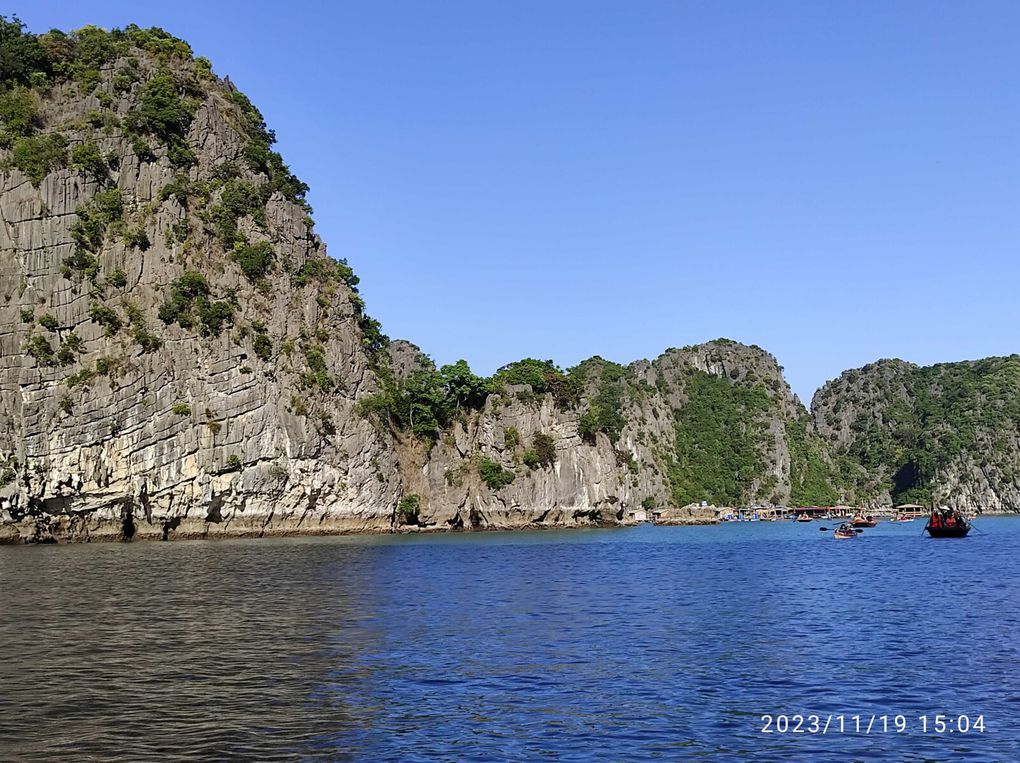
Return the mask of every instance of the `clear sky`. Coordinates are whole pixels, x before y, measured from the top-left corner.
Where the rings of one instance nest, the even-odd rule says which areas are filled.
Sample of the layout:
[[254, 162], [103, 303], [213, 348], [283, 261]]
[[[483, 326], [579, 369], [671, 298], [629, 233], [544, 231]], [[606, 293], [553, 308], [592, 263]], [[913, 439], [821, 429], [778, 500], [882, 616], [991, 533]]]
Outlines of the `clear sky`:
[[1020, 2], [650, 2], [553, 1], [168, 2], [32, 0], [12, 9], [34, 31], [82, 26], [157, 25], [185, 39], [250, 96], [276, 131], [285, 160], [310, 186], [317, 227], [333, 256], [346, 257], [360, 276], [369, 311], [392, 337], [410, 338], [442, 364], [464, 357], [479, 374], [525, 356], [553, 359], [566, 367], [596, 353], [619, 363], [721, 336], [761, 345], [776, 355], [801, 399], [845, 369], [888, 356], [924, 363], [1020, 352], [1020, 44]]

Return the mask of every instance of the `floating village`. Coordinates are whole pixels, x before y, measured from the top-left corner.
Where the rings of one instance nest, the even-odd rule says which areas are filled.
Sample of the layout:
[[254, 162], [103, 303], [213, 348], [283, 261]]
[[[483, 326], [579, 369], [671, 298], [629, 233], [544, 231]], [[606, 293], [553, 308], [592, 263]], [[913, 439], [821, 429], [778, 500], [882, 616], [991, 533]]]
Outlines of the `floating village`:
[[[787, 521], [807, 524], [818, 521], [838, 523], [832, 530], [835, 539], [857, 538], [865, 529], [873, 528], [882, 522], [895, 523], [907, 523], [926, 518], [924, 530], [932, 538], [961, 538], [966, 536], [973, 527], [974, 514], [968, 515], [953, 509], [929, 507], [917, 504], [906, 504], [874, 509], [843, 505], [823, 507], [816, 506], [790, 507], [779, 505], [761, 505], [742, 508], [719, 507], [704, 501], [679, 508], [631, 512], [629, 517], [632, 521], [668, 525], [714, 524], [748, 522], [776, 522]], [[818, 527], [825, 532], [830, 527]]]

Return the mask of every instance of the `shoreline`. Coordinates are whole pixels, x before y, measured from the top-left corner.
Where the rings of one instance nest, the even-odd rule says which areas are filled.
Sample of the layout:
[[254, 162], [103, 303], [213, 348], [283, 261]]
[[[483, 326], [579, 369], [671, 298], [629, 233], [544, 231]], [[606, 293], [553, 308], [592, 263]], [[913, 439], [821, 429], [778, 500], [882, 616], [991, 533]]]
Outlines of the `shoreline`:
[[[0, 546], [77, 545], [95, 543], [135, 543], [187, 541], [244, 540], [329, 537], [466, 535], [475, 533], [512, 532], [533, 532], [593, 529], [629, 529], [645, 524], [661, 527], [689, 527], [734, 524], [752, 524], [748, 521], [726, 522], [712, 518], [689, 517], [655, 521], [582, 522], [578, 523], [533, 523], [514, 525], [493, 525], [471, 528], [431, 526], [403, 526], [399, 528], [347, 527], [318, 528], [282, 527], [259, 530], [245, 529], [205, 532], [195, 531], [175, 532], [172, 536], [164, 537], [162, 533], [136, 532], [130, 539], [112, 528], [96, 528], [83, 537], [67, 534], [23, 537], [12, 524], [0, 525]], [[1019, 518], [1019, 511], [996, 511], [978, 514], [977, 522], [984, 518]], [[3, 530], [16, 530], [13, 535]], [[770, 520], [760, 524], [773, 524]], [[818, 518], [815, 523], [826, 521]]]
[[[722, 524], [717, 518], [685, 518], [658, 522], [623, 521], [554, 523], [496, 524], [481, 527], [403, 526], [397, 528], [365, 527], [279, 527], [266, 529], [244, 528], [233, 530], [226, 528], [210, 531], [191, 530], [175, 531], [171, 534], [143, 530], [126, 537], [118, 525], [111, 522], [89, 530], [85, 534], [65, 532], [50, 533], [42, 536], [36, 532], [22, 534], [15, 524], [0, 525], [0, 546], [76, 545], [94, 543], [134, 543], [218, 540], [249, 540], [315, 537], [449, 535], [498, 532], [532, 532], [591, 529], [625, 529], [647, 524], [662, 526], [702, 526]], [[21, 524], [21, 529], [30, 529]]]

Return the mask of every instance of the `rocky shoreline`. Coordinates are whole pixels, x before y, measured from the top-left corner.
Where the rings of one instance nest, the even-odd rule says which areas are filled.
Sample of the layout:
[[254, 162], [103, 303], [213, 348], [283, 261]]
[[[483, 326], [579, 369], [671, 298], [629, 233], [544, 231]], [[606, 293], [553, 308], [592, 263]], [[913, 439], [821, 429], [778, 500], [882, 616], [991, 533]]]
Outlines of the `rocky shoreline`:
[[[277, 538], [319, 536], [440, 534], [482, 532], [533, 531], [571, 529], [632, 527], [647, 521], [643, 518], [622, 518], [590, 511], [560, 511], [550, 520], [551, 511], [529, 512], [519, 511], [512, 515], [486, 517], [483, 522], [468, 525], [446, 522], [411, 524], [398, 523], [396, 515], [377, 515], [365, 521], [356, 521], [339, 515], [320, 519], [297, 518], [234, 517], [219, 522], [186, 518], [169, 522], [156, 522], [126, 514], [119, 519], [67, 514], [23, 517], [20, 521], [0, 521], [0, 545], [146, 541]], [[655, 520], [655, 524], [666, 526], [718, 525], [719, 519], [709, 512], [685, 512], [672, 510]]]
[[[571, 521], [547, 522], [540, 521], [493, 523], [475, 527], [433, 525], [363, 524], [335, 520], [315, 523], [285, 522], [261, 527], [252, 521], [219, 523], [195, 519], [175, 523], [173, 527], [141, 521], [126, 528], [123, 522], [105, 521], [88, 521], [84, 516], [63, 516], [26, 518], [19, 522], [0, 523], [0, 545], [38, 545], [150, 541], [252, 539], [299, 537], [327, 537], [373, 535], [430, 535], [493, 532], [525, 532], [572, 529], [630, 528], [650, 521], [593, 519], [585, 515]], [[704, 526], [724, 524], [723, 520], [707, 512], [681, 516], [671, 512], [649, 523], [659, 526]], [[992, 510], [979, 513], [979, 517], [1020, 517], [1020, 510]], [[876, 512], [877, 516], [889, 517], [893, 514]]]
[[[568, 529], [603, 528], [623, 528], [637, 526], [637, 522], [605, 522], [595, 521], [545, 524], [539, 523], [495, 525], [473, 528], [404, 525], [400, 526], [359, 527], [340, 522], [311, 525], [287, 524], [264, 528], [240, 525], [225, 527], [218, 524], [198, 521], [183, 523], [174, 530], [166, 533], [160, 526], [144, 524], [127, 536], [122, 526], [111, 522], [88, 525], [73, 518], [61, 517], [28, 522], [0, 524], [0, 545], [32, 545], [117, 542], [275, 538], [298, 537], [323, 537], [369, 535], [398, 535], [497, 532], [521, 532]], [[716, 524], [715, 520], [689, 521], [682, 524]]]

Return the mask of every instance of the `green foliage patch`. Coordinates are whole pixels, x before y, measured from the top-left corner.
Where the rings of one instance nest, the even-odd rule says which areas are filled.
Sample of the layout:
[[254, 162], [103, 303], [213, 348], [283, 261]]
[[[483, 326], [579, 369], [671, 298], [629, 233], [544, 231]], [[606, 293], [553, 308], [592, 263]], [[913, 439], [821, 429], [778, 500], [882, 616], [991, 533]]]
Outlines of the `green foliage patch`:
[[309, 187], [297, 178], [286, 165], [279, 153], [271, 149], [276, 140], [275, 133], [267, 127], [263, 116], [244, 94], [237, 90], [230, 92], [230, 97], [238, 109], [241, 119], [240, 127], [248, 139], [244, 149], [244, 157], [250, 167], [255, 171], [265, 174], [269, 179], [268, 188], [272, 191], [279, 191], [285, 198], [302, 206], [310, 212], [305, 196]]
[[4, 127], [5, 137], [8, 141], [15, 136], [26, 137], [32, 135], [41, 125], [36, 95], [29, 88], [19, 86], [5, 92], [0, 92], [0, 123]]
[[839, 482], [839, 475], [825, 457], [824, 445], [818, 436], [808, 431], [808, 419], [788, 420], [785, 425], [786, 439], [790, 455], [790, 475], [791, 491], [790, 504], [796, 506], [830, 506], [837, 502], [839, 497], [836, 486]]
[[438, 370], [417, 370], [403, 380], [384, 378], [384, 390], [378, 394], [364, 398], [358, 404], [362, 414], [386, 420], [400, 430], [409, 432], [422, 439], [435, 443], [441, 431], [464, 411], [479, 408], [484, 405], [487, 393], [487, 380], [472, 373], [466, 361], [461, 360], [456, 363], [444, 366]]
[[417, 494], [411, 493], [402, 497], [398, 504], [398, 520], [400, 524], [418, 524], [418, 517], [420, 506], [420, 498]]
[[101, 183], [106, 181], [108, 177], [108, 163], [96, 144], [90, 140], [73, 146], [70, 154], [71, 166], [83, 175], [90, 177]]
[[77, 208], [76, 213], [78, 219], [71, 225], [71, 234], [75, 247], [74, 255], [64, 260], [64, 275], [70, 277], [72, 272], [77, 272], [90, 279], [94, 279], [98, 273], [99, 267], [96, 255], [100, 249], [111, 226], [122, 226], [123, 203], [120, 191], [116, 189], [110, 189], [96, 194], [89, 202]]
[[554, 439], [549, 435], [540, 431], [534, 435], [532, 442], [532, 451], [536, 454], [539, 465], [544, 467], [551, 466], [556, 462], [556, 449]]
[[118, 268], [111, 272], [105, 277], [104, 282], [109, 286], [116, 288], [124, 288], [127, 283], [127, 273], [122, 269]]
[[311, 283], [315, 283], [327, 285], [334, 282], [341, 283], [356, 291], [359, 279], [345, 260], [334, 260], [328, 257], [315, 257], [307, 259], [298, 270], [291, 275], [291, 284], [296, 287], [303, 287]]
[[772, 402], [763, 388], [757, 385], [735, 384], [726, 379], [695, 370], [686, 372], [685, 386], [688, 401], [676, 412], [675, 459], [667, 459], [666, 469], [675, 504], [679, 506], [703, 500], [719, 505], [740, 505], [748, 501], [753, 480], [762, 473], [764, 467], [760, 453], [761, 436], [756, 425], [761, 416], [771, 408]]
[[184, 274], [174, 282], [169, 299], [160, 306], [158, 313], [160, 320], [169, 325], [175, 323], [186, 329], [199, 328], [204, 336], [217, 336], [225, 326], [232, 322], [236, 306], [234, 302], [229, 300], [215, 300], [211, 298], [211, 290], [207, 280], [202, 274], [192, 271]]
[[131, 325], [131, 337], [140, 347], [143, 354], [152, 352], [162, 347], [162, 341], [153, 333], [149, 331], [143, 311], [134, 303], [125, 299], [123, 303], [125, 312]]
[[578, 430], [583, 439], [593, 443], [598, 432], [604, 432], [613, 444], [618, 440], [626, 422], [622, 410], [624, 406], [628, 377], [627, 369], [617, 364], [595, 357], [579, 365], [571, 374], [582, 387], [589, 378], [596, 383], [596, 390], [589, 403], [589, 408], [580, 416]]
[[114, 309], [100, 302], [95, 302], [90, 306], [89, 315], [90, 319], [96, 323], [104, 327], [107, 335], [111, 336], [117, 333], [123, 325], [123, 322]]
[[147, 134], [157, 137], [166, 145], [170, 162], [177, 167], [187, 167], [195, 162], [195, 157], [186, 140], [187, 132], [197, 107], [194, 88], [186, 81], [179, 81], [171, 71], [161, 71], [155, 75], [140, 88], [137, 104], [124, 120], [124, 126], [131, 133], [138, 135]]
[[514, 472], [508, 470], [504, 468], [496, 461], [486, 456], [479, 456], [477, 459], [477, 467], [479, 475], [484, 483], [492, 490], [498, 490], [512, 483], [515, 478]]
[[266, 223], [265, 213], [266, 189], [253, 183], [233, 178], [225, 183], [217, 203], [210, 208], [206, 216], [217, 237], [226, 249], [232, 249], [236, 244], [244, 243], [244, 239], [238, 230], [238, 222], [243, 216], [251, 215], [257, 224], [264, 227]]
[[16, 15], [9, 19], [5, 16], [0, 16], [0, 84], [7, 87], [32, 84], [37, 78], [33, 75], [41, 75], [45, 78], [50, 72], [52, 67], [50, 57], [36, 35], [26, 32], [23, 24]]
[[269, 361], [272, 356], [272, 343], [269, 337], [264, 333], [259, 333], [254, 336], [253, 347], [254, 354], [264, 361]]
[[50, 173], [67, 165], [67, 139], [61, 133], [49, 133], [26, 137], [20, 137], [14, 141], [8, 163], [9, 165], [17, 168], [27, 176], [35, 186], [39, 186], [44, 178]]
[[29, 337], [26, 344], [26, 352], [36, 360], [39, 365], [53, 365], [55, 356], [53, 348], [48, 339], [42, 335], [35, 334]]
[[237, 262], [245, 276], [252, 283], [257, 282], [272, 271], [275, 259], [275, 252], [271, 244], [265, 240], [254, 243], [245, 243], [236, 245], [231, 255], [232, 259]]

